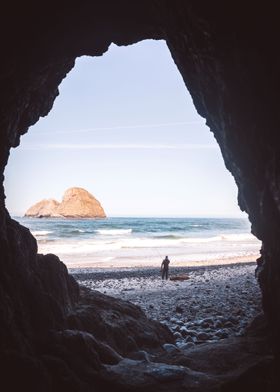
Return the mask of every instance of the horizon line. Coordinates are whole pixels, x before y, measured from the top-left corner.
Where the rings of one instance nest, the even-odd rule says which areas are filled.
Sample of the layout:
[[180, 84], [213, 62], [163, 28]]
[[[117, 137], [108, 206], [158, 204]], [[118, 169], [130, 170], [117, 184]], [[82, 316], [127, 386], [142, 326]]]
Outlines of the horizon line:
[[202, 116], [201, 119], [205, 121], [194, 120], [192, 121], [173, 122], [159, 123], [146, 124], [142, 124], [136, 125], [138, 124], [130, 125], [121, 125], [102, 127], [85, 128], [70, 130], [62, 130], [52, 131], [54, 132], [49, 131], [50, 134], [60, 134], [79, 133], [83, 133], [99, 131], [113, 130], [132, 129], [158, 128], [163, 127], [171, 126], [194, 125], [206, 125], [206, 121]]
[[[109, 215], [104, 218], [78, 218], [78, 219], [96, 219], [117, 218], [168, 218], [176, 218], [189, 219], [198, 218], [205, 219], [209, 218], [218, 219], [237, 219], [242, 218], [249, 219], [244, 216], [230, 215], [179, 215], [126, 215], [120, 214], [122, 215], [118, 215], [112, 214], [114, 215]], [[18, 214], [10, 213], [11, 217], [14, 218], [24, 218], [24, 213], [19, 215]], [[64, 219], [72, 219], [70, 218], [61, 218]], [[77, 218], [73, 218], [74, 219], [78, 220], [77, 219]], [[245, 211], [244, 214], [246, 214]]]

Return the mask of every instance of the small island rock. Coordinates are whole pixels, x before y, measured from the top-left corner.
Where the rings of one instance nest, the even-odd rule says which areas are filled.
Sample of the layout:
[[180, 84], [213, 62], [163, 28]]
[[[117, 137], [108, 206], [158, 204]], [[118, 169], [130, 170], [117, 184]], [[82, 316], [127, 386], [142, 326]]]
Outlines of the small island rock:
[[98, 200], [94, 198], [95, 197], [83, 188], [74, 187], [67, 190], [64, 194], [62, 202], [60, 203], [53, 199], [43, 200], [37, 203], [31, 207], [26, 211], [25, 216], [30, 217], [53, 217], [76, 218], [105, 218], [106, 216], [103, 208]]
[[101, 218], [106, 217], [105, 213], [99, 201], [92, 196], [89, 192], [82, 188], [75, 187], [67, 190], [64, 194], [63, 199], [59, 206], [55, 210], [56, 215], [63, 216], [63, 217], [84, 218], [100, 217]]
[[43, 199], [32, 206], [26, 211], [25, 216], [30, 217], [36, 217], [40, 218], [47, 217], [51, 217], [53, 213], [59, 205], [59, 202], [53, 199]]

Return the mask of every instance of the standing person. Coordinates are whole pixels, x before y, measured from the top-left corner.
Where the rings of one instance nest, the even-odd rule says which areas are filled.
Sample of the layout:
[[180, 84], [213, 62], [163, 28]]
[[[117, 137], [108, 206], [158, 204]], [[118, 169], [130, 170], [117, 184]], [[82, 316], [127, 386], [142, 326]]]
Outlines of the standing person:
[[164, 260], [163, 259], [161, 266], [162, 280], [163, 280], [165, 276], [166, 281], [168, 278], [168, 274], [170, 259], [169, 261], [168, 256], [166, 256]]

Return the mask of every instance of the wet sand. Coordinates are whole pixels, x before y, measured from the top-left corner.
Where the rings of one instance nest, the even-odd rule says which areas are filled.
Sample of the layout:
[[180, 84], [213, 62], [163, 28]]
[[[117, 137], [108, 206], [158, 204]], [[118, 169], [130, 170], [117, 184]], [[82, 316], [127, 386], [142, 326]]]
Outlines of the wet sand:
[[156, 320], [168, 326], [173, 332], [176, 338], [177, 346], [190, 346], [207, 341], [216, 341], [231, 336], [239, 336], [243, 334], [247, 325], [261, 310], [261, 294], [254, 273], [256, 266], [255, 261], [229, 264], [191, 267], [170, 267], [170, 277], [186, 274], [190, 279], [182, 281], [162, 281], [159, 268], [147, 268], [89, 269], [71, 269], [70, 271], [81, 284], [92, 289], [97, 290], [108, 295], [130, 301], [142, 308], [148, 317]]
[[[151, 260], [149, 257], [147, 258], [140, 257], [136, 259], [128, 258], [121, 258], [116, 260], [98, 261], [97, 262], [80, 260], [68, 262], [62, 258], [61, 258], [71, 270], [88, 269], [100, 270], [111, 269], [127, 269], [134, 268], [148, 269], [153, 267], [155, 268], [159, 266], [164, 256]], [[170, 257], [172, 267], [201, 267], [206, 266], [221, 265], [225, 265], [238, 263], [247, 263], [257, 259], [261, 255], [258, 253], [249, 253], [251, 254], [239, 256], [224, 257], [212, 259], [213, 258], [190, 261], [191, 260], [186, 261], [180, 260], [180, 257]]]

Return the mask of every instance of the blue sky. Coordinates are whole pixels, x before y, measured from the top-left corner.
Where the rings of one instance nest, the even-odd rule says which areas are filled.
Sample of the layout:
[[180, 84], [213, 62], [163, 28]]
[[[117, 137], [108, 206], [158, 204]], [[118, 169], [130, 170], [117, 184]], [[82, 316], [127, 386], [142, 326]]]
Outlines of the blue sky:
[[108, 216], [215, 216], [236, 217], [243, 216], [237, 204], [237, 188], [232, 176], [225, 168], [218, 145], [202, 118], [197, 114], [189, 94], [164, 42], [148, 40], [129, 47], [119, 47], [112, 45], [102, 57], [84, 57], [77, 59], [75, 67], [60, 86], [60, 94], [48, 116], [43, 118], [22, 137], [20, 146], [12, 151], [5, 173], [6, 206], [12, 215], [21, 215], [34, 203], [44, 198], [54, 198], [60, 201], [65, 190], [73, 186], [83, 187], [93, 194], [102, 204]]

